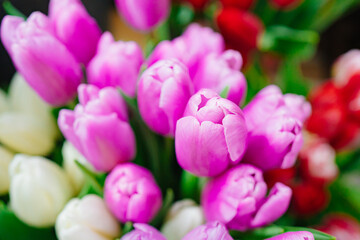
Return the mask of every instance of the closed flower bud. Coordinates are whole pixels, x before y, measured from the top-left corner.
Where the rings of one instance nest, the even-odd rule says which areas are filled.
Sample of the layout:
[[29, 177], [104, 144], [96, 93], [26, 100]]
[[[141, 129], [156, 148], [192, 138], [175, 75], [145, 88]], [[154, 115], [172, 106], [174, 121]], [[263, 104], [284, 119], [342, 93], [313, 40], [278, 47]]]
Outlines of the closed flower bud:
[[314, 237], [312, 233], [305, 231], [299, 231], [297, 232], [287, 232], [271, 238], [265, 239], [266, 240], [314, 240]]
[[236, 104], [239, 105], [244, 98], [246, 94], [247, 85], [246, 80], [244, 76], [240, 71], [242, 64], [242, 58], [240, 53], [236, 51], [232, 50], [228, 50], [220, 55], [213, 53], [206, 56], [201, 62], [198, 70], [193, 80], [195, 89], [197, 91], [203, 88], [207, 88], [213, 90], [219, 94], [220, 94], [227, 89], [228, 91], [226, 98], [232, 101]]
[[181, 167], [194, 174], [200, 176], [215, 176], [221, 173], [230, 166], [238, 163], [241, 159], [245, 151], [247, 139], [247, 129], [244, 117], [240, 108], [235, 104], [229, 100], [220, 98], [215, 92], [207, 89], [203, 89], [191, 97], [189, 101], [183, 117], [177, 123], [175, 138], [175, 144], [177, 160]]
[[168, 214], [162, 227], [161, 232], [166, 236], [167, 240], [181, 240], [188, 233], [195, 228], [205, 223], [205, 221], [201, 207], [197, 206], [192, 200], [182, 200], [175, 203], [171, 208]]
[[204, 9], [204, 7], [208, 4], [209, 0], [186, 0], [184, 1], [189, 2], [196, 11], [200, 11]]
[[169, 13], [170, 9], [170, 0], [159, 0], [155, 1], [151, 0], [115, 0], [115, 3], [119, 12], [129, 25], [136, 29], [143, 31], [149, 31], [158, 25], [165, 20]]
[[211, 222], [204, 225], [202, 225], [196, 228], [186, 235], [182, 240], [195, 240], [193, 239], [200, 240], [220, 240], [218, 239], [225, 240], [233, 240], [225, 226], [221, 223], [216, 221], [217, 222]]
[[120, 233], [120, 228], [116, 219], [111, 215], [104, 202], [98, 195], [87, 195], [81, 199], [73, 199], [68, 202], [57, 218], [55, 227], [57, 236], [59, 240], [75, 240], [80, 239], [103, 240], [112, 240], [118, 237]]
[[89, 169], [93, 170], [91, 165], [90, 164], [81, 153], [79, 153], [77, 149], [69, 142], [65, 141], [62, 148], [63, 163], [63, 167], [68, 176], [72, 183], [76, 193], [80, 192], [80, 191], [83, 186], [85, 182], [85, 176], [83, 172], [76, 163], [75, 160], [85, 166]]
[[198, 24], [194, 23], [189, 25], [183, 34], [171, 41], [163, 41], [158, 44], [150, 56], [148, 60], [148, 64], [151, 65], [159, 60], [164, 59], [176, 58], [188, 67], [190, 76], [192, 79], [195, 75], [199, 64], [202, 59], [207, 55], [211, 53], [220, 54], [224, 51], [225, 47], [224, 41], [222, 37], [219, 33], [214, 32], [211, 28], [207, 27], [203, 27]]
[[160, 134], [173, 136], [174, 134], [177, 120], [183, 116], [186, 105], [187, 102], [193, 93], [193, 86], [187, 69], [183, 64], [176, 60], [162, 60], [149, 67], [142, 75], [139, 82], [138, 93], [138, 101], [140, 114], [149, 127], [154, 131]]
[[70, 50], [78, 61], [86, 65], [96, 53], [97, 45], [101, 35], [101, 30], [94, 19], [90, 16], [83, 5], [80, 0], [51, 0], [49, 7], [49, 16], [52, 23], [58, 39], [64, 43], [66, 47]]
[[109, 86], [115, 87], [119, 87], [123, 92], [132, 97], [135, 97], [137, 81], [141, 66], [144, 60], [141, 48], [134, 42], [123, 42], [121, 41], [115, 42], [110, 32], [105, 32], [101, 38], [98, 47], [97, 53], [90, 63], [87, 69], [88, 82], [101, 88]]
[[[356, 49], [353, 49], [344, 54], [339, 57], [333, 65], [332, 72], [333, 77], [334, 75], [334, 82], [336, 86], [340, 87], [344, 87], [346, 88], [350, 83], [350, 79], [355, 75], [356, 75], [360, 73], [360, 50]], [[359, 82], [357, 85], [359, 86]]]
[[18, 218], [30, 226], [39, 227], [48, 227], [54, 224], [57, 216], [61, 211], [73, 194], [73, 190], [71, 186], [70, 182], [65, 173], [59, 166], [47, 159], [40, 157], [31, 157], [19, 154], [15, 156], [9, 167], [10, 179], [10, 203], [12, 209]]
[[97, 171], [109, 171], [118, 164], [132, 160], [135, 154], [135, 137], [128, 121], [127, 111], [125, 102], [117, 90], [111, 87], [104, 88], [100, 90], [94, 85], [84, 85], [79, 86], [79, 99], [80, 103], [75, 107], [74, 111], [68, 110], [61, 110], [59, 116], [58, 122], [60, 129], [68, 141], [72, 143], [92, 165]]
[[249, 131], [248, 146], [244, 158], [245, 162], [251, 163], [264, 170], [269, 170], [277, 168], [288, 168], [293, 166], [296, 160], [297, 155], [300, 150], [303, 143], [302, 136], [302, 122], [310, 115], [311, 108], [304, 98], [296, 95], [290, 94], [283, 95], [277, 86], [270, 85], [259, 92], [253, 99], [244, 109], [244, 113]]
[[123, 223], [130, 221], [137, 223], [147, 223], [154, 217], [160, 208], [162, 203], [162, 198], [161, 191], [152, 175], [150, 171], [137, 165], [130, 163], [117, 165], [107, 177], [105, 182], [104, 195], [106, 203], [112, 214]]
[[257, 0], [220, 0], [224, 8], [235, 8], [244, 10], [248, 10], [256, 1]]
[[13, 160], [14, 154], [5, 148], [1, 146], [0, 147], [0, 196], [4, 194], [8, 193], [10, 182], [9, 172], [8, 169], [11, 162]]
[[135, 223], [134, 226], [135, 230], [132, 231], [123, 236], [120, 240], [166, 240], [166, 239], [158, 230], [153, 227], [149, 225], [140, 223]]
[[226, 225], [229, 229], [233, 229], [243, 231], [249, 229], [266, 225], [276, 220], [286, 212], [290, 202], [292, 192], [290, 188], [278, 182], [270, 191], [266, 198], [267, 190], [267, 186], [263, 179], [262, 172], [255, 167], [245, 164], [241, 164], [233, 168], [209, 181], [204, 188], [201, 201], [207, 221], [219, 221]]
[[0, 113], [0, 142], [12, 150], [22, 153], [34, 155], [46, 155], [53, 149], [58, 133], [57, 127], [54, 119], [52, 115], [50, 106], [40, 99], [38, 95], [33, 91], [19, 74], [15, 74], [10, 85], [8, 98], [4, 100], [6, 104], [6, 111]]
[[46, 16], [39, 12], [35, 12], [25, 21], [18, 17], [10, 16], [4, 17], [1, 26], [1, 38], [17, 69], [29, 84], [37, 93], [40, 97], [50, 104], [56, 106], [65, 105], [75, 97], [77, 87], [80, 83], [82, 79], [82, 71], [79, 63], [68, 49], [60, 40], [56, 38], [54, 30], [50, 20]]

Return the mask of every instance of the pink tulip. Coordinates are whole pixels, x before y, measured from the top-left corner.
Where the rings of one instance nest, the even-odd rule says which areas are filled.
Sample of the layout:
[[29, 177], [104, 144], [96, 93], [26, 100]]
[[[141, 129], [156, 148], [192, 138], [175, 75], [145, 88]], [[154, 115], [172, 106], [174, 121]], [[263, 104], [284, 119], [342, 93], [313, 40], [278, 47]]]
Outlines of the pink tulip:
[[120, 240], [166, 240], [166, 239], [158, 230], [151, 226], [146, 224], [136, 223], [134, 226], [135, 230], [132, 231], [123, 236]]
[[134, 42], [115, 42], [110, 32], [104, 33], [99, 42], [97, 53], [90, 63], [87, 69], [88, 82], [101, 88], [109, 86], [116, 87], [120, 87], [123, 92], [132, 97], [135, 97], [137, 81], [141, 66], [144, 60], [141, 48]]
[[140, 114], [149, 127], [154, 131], [160, 134], [173, 136], [175, 132], [176, 121], [183, 116], [186, 105], [187, 102], [193, 93], [193, 86], [187, 69], [183, 64], [176, 60], [162, 60], [148, 68], [142, 75], [139, 82], [138, 91], [138, 101]]
[[185, 236], [182, 240], [229, 240], [233, 240], [225, 226], [221, 223], [219, 222], [211, 222], [204, 225], [202, 225], [194, 229]]
[[296, 232], [290, 232], [284, 233], [274, 237], [266, 239], [264, 240], [314, 240], [314, 237], [312, 233], [305, 231], [300, 231]]
[[74, 111], [64, 109], [60, 111], [58, 122], [60, 128], [66, 139], [72, 143], [97, 170], [102, 171], [109, 171], [119, 163], [127, 162], [133, 159], [135, 155], [135, 137], [128, 121], [126, 106], [125, 102], [115, 88], [108, 87], [100, 90], [95, 86], [83, 84], [79, 86], [79, 97], [80, 103], [76, 106]]
[[203, 89], [191, 97], [189, 101], [183, 117], [177, 123], [175, 137], [175, 144], [177, 160], [181, 167], [194, 174], [200, 176], [215, 176], [223, 172], [230, 166], [238, 163], [241, 159], [246, 148], [247, 130], [244, 117], [240, 108], [235, 104], [229, 100], [220, 98], [215, 92], [207, 89]]
[[150, 171], [137, 165], [130, 163], [117, 165], [107, 177], [105, 182], [104, 195], [105, 201], [108, 207], [115, 217], [123, 223], [130, 221], [137, 223], [147, 223], [156, 215], [162, 204], [162, 198], [161, 191], [152, 175]]
[[202, 204], [207, 221], [218, 221], [226, 225], [229, 229], [233, 229], [242, 231], [253, 228], [264, 226], [276, 220], [285, 213], [289, 205], [292, 193], [290, 188], [280, 183], [275, 184], [266, 198], [267, 188], [261, 171], [255, 167], [245, 164], [241, 164], [234, 167], [222, 174], [210, 180], [203, 190], [202, 199]]

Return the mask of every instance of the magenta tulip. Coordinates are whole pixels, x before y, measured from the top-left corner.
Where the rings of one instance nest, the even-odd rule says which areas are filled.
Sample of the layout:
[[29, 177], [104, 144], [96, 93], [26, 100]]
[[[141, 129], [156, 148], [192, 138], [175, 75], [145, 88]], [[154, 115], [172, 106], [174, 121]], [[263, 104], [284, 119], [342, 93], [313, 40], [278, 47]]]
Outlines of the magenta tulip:
[[192, 79], [195, 76], [198, 66], [201, 60], [207, 55], [211, 53], [220, 54], [225, 50], [225, 45], [224, 41], [222, 37], [219, 33], [214, 32], [211, 28], [203, 27], [198, 24], [193, 23], [195, 24], [191, 24], [181, 36], [171, 41], [164, 41], [158, 44], [150, 56], [148, 60], [148, 64], [151, 65], [159, 60], [163, 59], [176, 58], [187, 66], [189, 70], [190, 76]]
[[96, 53], [97, 45], [101, 35], [101, 31], [95, 20], [88, 13], [80, 0], [51, 0], [49, 7], [49, 17], [53, 25], [58, 39], [63, 42], [70, 52], [72, 52], [78, 61], [86, 65]]
[[162, 204], [162, 198], [161, 191], [152, 175], [150, 171], [137, 165], [130, 163], [117, 165], [107, 177], [105, 183], [104, 194], [105, 202], [110, 210], [117, 219], [124, 223], [130, 221], [137, 223], [147, 223], [156, 215]]
[[110, 32], [104, 33], [99, 42], [97, 53], [90, 63], [87, 69], [88, 82], [101, 88], [109, 86], [118, 87], [126, 94], [132, 97], [135, 97], [137, 81], [141, 66], [144, 60], [141, 48], [134, 42], [123, 42], [121, 41], [115, 42]]
[[136, 223], [134, 226], [135, 230], [132, 231], [123, 236], [120, 240], [166, 240], [166, 239], [158, 230], [151, 226], [146, 224]]
[[76, 94], [77, 86], [81, 83], [82, 77], [81, 67], [79, 63], [72, 54], [62, 42], [56, 38], [52, 24], [46, 16], [39, 12], [35, 12], [25, 21], [18, 17], [10, 16], [5, 16], [1, 25], [1, 38], [17, 69], [29, 84], [39, 95], [43, 99], [50, 104], [56, 106], [61, 106], [66, 104], [74, 98]]
[[138, 102], [140, 114], [146, 123], [151, 129], [159, 134], [173, 136], [175, 132], [176, 123], [183, 115], [187, 102], [193, 93], [193, 86], [187, 69], [183, 64], [176, 60], [162, 60], [148, 68], [142, 75], [139, 82], [138, 91]]
[[200, 176], [215, 176], [223, 172], [230, 166], [238, 163], [241, 159], [245, 151], [247, 138], [247, 130], [245, 120], [241, 109], [235, 104], [229, 100], [220, 98], [215, 92], [207, 89], [203, 89], [191, 97], [189, 101], [183, 117], [177, 123], [175, 137], [175, 144], [177, 160], [181, 167], [194, 174]]
[[221, 223], [216, 221], [217, 222], [211, 222], [204, 225], [202, 225], [194, 229], [183, 238], [182, 240], [195, 240], [193, 239], [200, 240], [233, 240], [225, 226]]
[[155, 0], [157, 1], [151, 0], [115, 0], [115, 3], [119, 12], [129, 25], [136, 29], [144, 31], [149, 31], [151, 30], [165, 20], [169, 13], [170, 9], [170, 0]]
[[255, 167], [245, 164], [240, 164], [208, 182], [203, 191], [202, 198], [202, 204], [207, 221], [219, 221], [226, 225], [229, 229], [233, 229], [243, 231], [249, 229], [266, 225], [276, 220], [285, 213], [289, 205], [291, 197], [291, 189], [280, 183], [276, 183], [266, 198], [267, 191], [267, 187], [261, 171]]
[[227, 91], [227, 96], [226, 98], [232, 101], [236, 104], [239, 105], [245, 97], [247, 85], [246, 80], [244, 76], [240, 71], [242, 64], [242, 58], [240, 53], [236, 51], [232, 50], [228, 50], [220, 55], [218, 54], [212, 53], [203, 58], [200, 64], [195, 76], [193, 80], [195, 89], [197, 91], [203, 88], [207, 88], [213, 90], [219, 94]]
[[115, 88], [108, 87], [100, 90], [96, 87], [92, 85], [86, 85], [84, 84], [79, 86], [79, 97], [80, 103], [76, 106], [74, 111], [64, 109], [60, 111], [58, 122], [60, 128], [66, 139], [72, 143], [97, 170], [102, 171], [109, 171], [114, 168], [117, 164], [129, 161], [133, 159], [135, 155], [135, 149], [136, 147], [134, 134], [128, 122], [127, 111], [125, 102]]

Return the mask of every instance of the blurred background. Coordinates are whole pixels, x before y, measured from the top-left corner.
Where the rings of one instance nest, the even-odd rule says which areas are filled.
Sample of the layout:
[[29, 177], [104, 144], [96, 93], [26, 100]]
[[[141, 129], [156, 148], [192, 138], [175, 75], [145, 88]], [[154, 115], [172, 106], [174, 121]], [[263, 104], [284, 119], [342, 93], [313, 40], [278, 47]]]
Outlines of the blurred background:
[[[304, 76], [312, 80], [318, 80], [330, 77], [330, 68], [335, 59], [343, 53], [351, 49], [360, 48], [360, 8], [354, 8], [335, 22], [321, 34], [320, 40], [316, 54], [309, 60], [302, 64], [302, 69]], [[145, 47], [146, 37], [144, 34], [135, 31], [128, 27], [122, 20], [116, 10], [112, 0], [82, 0], [90, 14], [97, 19], [100, 26], [104, 30], [108, 30], [112, 32], [116, 39], [137, 41], [143, 47]], [[49, 0], [12, 0], [11, 3], [28, 17], [32, 11], [40, 11], [47, 14]], [[12, 63], [2, 44], [0, 48], [1, 88], [6, 88], [15, 71]], [[1, 6], [0, 11], [0, 18], [4, 18], [5, 12]], [[1, 5], [6, 0], [1, 0]]]

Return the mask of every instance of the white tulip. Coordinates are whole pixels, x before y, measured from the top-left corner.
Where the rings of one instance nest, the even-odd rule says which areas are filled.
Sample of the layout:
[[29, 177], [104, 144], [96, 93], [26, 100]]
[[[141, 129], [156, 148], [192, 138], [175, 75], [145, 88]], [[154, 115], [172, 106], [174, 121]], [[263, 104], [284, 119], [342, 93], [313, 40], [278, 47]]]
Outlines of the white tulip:
[[12, 160], [14, 156], [13, 153], [12, 153], [6, 149], [4, 147], [0, 146], [0, 195], [2, 195], [8, 193], [10, 181], [9, 179], [9, 175], [8, 171], [9, 165]]
[[120, 235], [120, 228], [118, 222], [111, 214], [107, 208], [102, 198], [96, 195], [88, 195], [81, 199], [72, 199], [65, 207], [56, 220], [55, 230], [56, 228], [56, 234], [59, 240], [77, 240], [81, 239], [92, 240], [110, 240], [114, 239]]
[[37, 117], [33, 115], [15, 112], [7, 112], [0, 115], [0, 141], [6, 146], [14, 151], [23, 153], [31, 155], [45, 155], [49, 153], [53, 148], [55, 143], [54, 138], [53, 132], [49, 131], [50, 126], [46, 124], [46, 122], [39, 120]]
[[84, 174], [75, 162], [76, 159], [78, 161], [89, 169], [93, 171], [94, 171], [93, 168], [81, 153], [79, 153], [75, 147], [69, 142], [66, 141], [63, 146], [62, 150], [63, 160], [63, 167], [68, 175], [73, 184], [74, 188], [76, 192], [79, 192], [83, 186], [85, 181], [85, 177]]
[[191, 200], [182, 200], [177, 202], [171, 207], [161, 231], [166, 237], [169, 240], [180, 240], [188, 233], [195, 228], [205, 223], [203, 212], [201, 207], [197, 206], [195, 202]]
[[35, 157], [19, 154], [14, 156], [14, 159], [9, 166], [10, 182], [10, 205], [16, 215], [24, 222], [31, 226], [40, 227], [46, 227], [54, 225], [57, 216], [61, 211], [67, 202], [73, 195], [73, 190], [70, 181], [65, 173], [60, 167], [50, 160], [40, 157]]
[[59, 134], [55, 120], [51, 114], [51, 107], [40, 99], [34, 91], [29, 87], [25, 81], [19, 74], [15, 74], [10, 86], [8, 99], [4, 94], [0, 93], [0, 142], [7, 147], [17, 152], [33, 155], [47, 155], [54, 147], [55, 141]]

